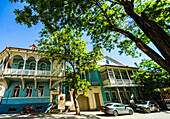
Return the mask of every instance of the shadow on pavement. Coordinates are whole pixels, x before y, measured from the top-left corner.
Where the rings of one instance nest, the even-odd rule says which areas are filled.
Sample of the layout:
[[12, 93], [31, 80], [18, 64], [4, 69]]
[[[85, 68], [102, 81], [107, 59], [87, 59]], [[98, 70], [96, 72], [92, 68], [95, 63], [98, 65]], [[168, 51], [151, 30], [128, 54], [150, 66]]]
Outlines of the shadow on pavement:
[[91, 115], [91, 114], [89, 115], [85, 115], [79, 116], [74, 115], [70, 114], [70, 115], [65, 114], [67, 115], [53, 114], [46, 114], [42, 113], [42, 114], [31, 115], [31, 114], [22, 115], [18, 114], [0, 114], [0, 119], [102, 119], [98, 117], [95, 116], [97, 115]]

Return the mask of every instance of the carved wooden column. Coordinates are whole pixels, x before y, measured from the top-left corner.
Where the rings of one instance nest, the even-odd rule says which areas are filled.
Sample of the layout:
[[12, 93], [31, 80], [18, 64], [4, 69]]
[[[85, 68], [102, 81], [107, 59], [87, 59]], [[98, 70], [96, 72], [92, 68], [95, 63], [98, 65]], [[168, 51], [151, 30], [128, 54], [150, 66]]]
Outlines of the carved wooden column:
[[126, 89], [127, 88], [123, 87], [123, 90], [126, 98], [128, 102], [129, 103], [130, 103], [129, 96], [127, 94]]
[[118, 87], [115, 87], [118, 97], [119, 102], [122, 104], [123, 104], [120, 94]]

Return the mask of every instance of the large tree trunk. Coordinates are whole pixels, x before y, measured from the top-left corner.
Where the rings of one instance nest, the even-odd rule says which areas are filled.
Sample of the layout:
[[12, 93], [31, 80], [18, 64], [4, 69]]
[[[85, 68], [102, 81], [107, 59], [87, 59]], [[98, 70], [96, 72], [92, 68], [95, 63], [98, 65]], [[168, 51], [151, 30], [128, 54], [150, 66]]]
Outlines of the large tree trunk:
[[75, 107], [76, 115], [80, 115], [80, 110], [77, 98], [77, 91], [78, 90], [74, 89], [73, 94], [73, 99]]
[[[170, 72], [170, 66], [169, 68], [170, 64], [170, 36], [160, 27], [143, 12], [143, 14], [142, 12], [140, 17], [135, 11], [134, 13], [134, 6], [133, 2], [129, 1], [126, 1], [123, 6], [124, 6], [124, 8], [127, 14], [133, 19], [146, 35], [152, 42], [157, 48], [160, 52], [164, 58], [163, 59], [165, 63], [163, 64], [159, 61], [157, 61], [152, 58], [155, 61], [160, 65], [166, 70], [169, 72]], [[150, 55], [149, 57], [151, 57]]]

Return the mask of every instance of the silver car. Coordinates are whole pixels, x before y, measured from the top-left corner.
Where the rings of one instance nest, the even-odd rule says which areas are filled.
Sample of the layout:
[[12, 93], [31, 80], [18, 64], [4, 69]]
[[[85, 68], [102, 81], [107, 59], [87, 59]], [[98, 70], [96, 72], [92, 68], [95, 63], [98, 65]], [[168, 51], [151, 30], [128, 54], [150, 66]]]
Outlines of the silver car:
[[101, 111], [105, 113], [106, 114], [114, 114], [112, 115], [116, 116], [120, 114], [128, 114], [132, 115], [134, 111], [133, 110], [132, 108], [128, 107], [125, 106], [125, 105], [118, 103], [107, 103], [106, 105], [102, 106], [101, 107]]
[[135, 105], [135, 110], [137, 111], [141, 111], [149, 113], [152, 111], [158, 111], [159, 113], [160, 109], [159, 106], [155, 101], [151, 100], [145, 101], [142, 100], [140, 101], [136, 104]]

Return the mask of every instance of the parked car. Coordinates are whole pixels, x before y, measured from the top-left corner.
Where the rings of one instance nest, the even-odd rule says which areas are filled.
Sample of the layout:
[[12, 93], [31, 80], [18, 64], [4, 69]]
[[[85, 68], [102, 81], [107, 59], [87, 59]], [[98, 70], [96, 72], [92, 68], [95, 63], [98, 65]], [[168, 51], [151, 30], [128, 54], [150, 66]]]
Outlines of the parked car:
[[133, 108], [137, 111], [141, 111], [149, 113], [152, 111], [158, 111], [159, 112], [160, 111], [160, 107], [159, 106], [155, 101], [151, 100], [146, 101], [142, 100], [140, 101], [137, 103], [136, 103], [134, 107], [136, 108]]
[[112, 115], [116, 116], [120, 114], [128, 114], [132, 115], [134, 111], [133, 110], [132, 108], [128, 107], [125, 106], [125, 105], [118, 103], [107, 103], [106, 105], [102, 106], [101, 107], [101, 111], [105, 113], [106, 114], [114, 114]]

